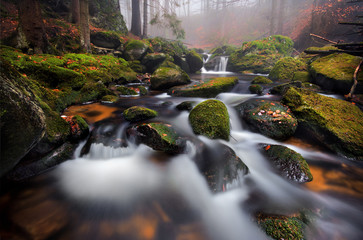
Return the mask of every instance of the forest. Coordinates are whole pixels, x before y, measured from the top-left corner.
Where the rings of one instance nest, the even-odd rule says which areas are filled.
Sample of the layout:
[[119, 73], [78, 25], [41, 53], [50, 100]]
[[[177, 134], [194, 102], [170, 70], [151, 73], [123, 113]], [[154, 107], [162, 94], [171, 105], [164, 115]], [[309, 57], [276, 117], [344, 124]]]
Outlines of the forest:
[[363, 234], [363, 0], [52, 0], [1, 0], [0, 8], [0, 239], [9, 240], [121, 239], [134, 240], [225, 240], [258, 239], [359, 240]]

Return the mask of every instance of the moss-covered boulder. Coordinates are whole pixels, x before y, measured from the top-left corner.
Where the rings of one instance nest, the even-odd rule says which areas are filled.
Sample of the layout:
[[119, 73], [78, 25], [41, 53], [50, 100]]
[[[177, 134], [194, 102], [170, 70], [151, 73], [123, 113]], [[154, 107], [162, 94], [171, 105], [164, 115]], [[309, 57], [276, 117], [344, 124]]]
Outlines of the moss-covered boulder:
[[265, 155], [272, 165], [277, 171], [280, 174], [284, 177], [292, 181], [300, 183], [308, 182], [312, 181], [313, 177], [310, 171], [309, 166], [304, 158], [300, 154], [289, 148], [281, 145], [264, 145], [261, 150], [264, 155]]
[[124, 52], [124, 57], [127, 61], [138, 60], [142, 60], [144, 56], [148, 53], [149, 49], [149, 47], [144, 41], [132, 39], [127, 42], [126, 41]]
[[258, 216], [257, 222], [260, 228], [265, 231], [266, 234], [273, 239], [277, 240], [286, 239], [302, 240], [307, 238], [304, 235], [305, 224], [298, 218], [294, 217], [280, 216], [269, 216], [260, 214], [262, 215]]
[[189, 115], [189, 121], [193, 130], [195, 134], [207, 136], [208, 138], [215, 139], [220, 139], [229, 140], [230, 133], [230, 129], [229, 116], [228, 111], [224, 103], [218, 100], [214, 100], [210, 99], [202, 102], [193, 108]]
[[163, 53], [149, 53], [143, 58], [142, 63], [146, 68], [147, 72], [152, 73], [159, 67], [161, 63], [162, 63], [167, 59], [167, 55]]
[[350, 158], [359, 160], [363, 160], [363, 112], [356, 106], [346, 101], [324, 96], [304, 89], [289, 88], [282, 100], [285, 104], [289, 106], [297, 118], [299, 123], [299, 127], [303, 128], [305, 132], [314, 137], [321, 143], [333, 151]]
[[155, 111], [144, 107], [137, 106], [133, 106], [125, 110], [123, 113], [124, 116], [127, 121], [134, 122], [141, 121], [153, 118], [157, 116], [159, 114]]
[[303, 86], [302, 82], [301, 82], [295, 81], [297, 82], [290, 82], [284, 83], [277, 85], [272, 88], [271, 88], [270, 92], [273, 94], [284, 95], [287, 90], [291, 87], [293, 87], [302, 88]]
[[71, 126], [70, 140], [74, 142], [78, 142], [80, 140], [85, 138], [89, 133], [89, 127], [85, 120], [81, 117], [78, 115], [74, 115], [76, 116], [66, 116], [62, 118]]
[[0, 118], [1, 146], [0, 177], [10, 170], [37, 144], [45, 134], [46, 122], [46, 117], [40, 105], [36, 100], [29, 83], [17, 72], [7, 63], [0, 59], [0, 82]]
[[269, 84], [273, 83], [273, 81], [266, 77], [262, 76], [258, 76], [254, 78], [251, 83], [254, 84]]
[[84, 85], [80, 91], [81, 95], [81, 101], [79, 102], [84, 102], [92, 100], [98, 100], [102, 99], [103, 96], [109, 95], [113, 95], [111, 91], [105, 87], [105, 85], [100, 82], [95, 83], [93, 82], [89, 82]]
[[293, 77], [295, 72], [307, 70], [307, 66], [306, 63], [298, 59], [290, 57], [287, 57], [280, 59], [274, 66], [269, 74], [269, 78], [275, 81], [280, 80], [284, 80], [289, 79], [287, 80], [292, 80]]
[[181, 153], [185, 150], [186, 142], [182, 137], [181, 138], [172, 126], [167, 124], [161, 123], [146, 123], [138, 125], [132, 127], [127, 130], [128, 137], [133, 137], [137, 143], [141, 143], [147, 145], [155, 150], [160, 151], [171, 154], [176, 154]]
[[304, 82], [310, 82], [311, 78], [310, 80], [310, 75], [308, 71], [297, 71], [296, 73], [295, 71], [292, 79], [292, 81], [297, 82], [295, 81]]
[[[338, 93], [344, 94], [348, 94], [353, 84], [353, 76], [356, 68], [359, 64], [362, 58], [344, 53], [336, 53], [323, 57], [319, 58], [312, 62], [309, 66], [309, 71], [313, 78], [313, 82], [319, 85], [324, 89], [334, 91]], [[355, 90], [356, 94], [363, 93], [363, 72], [361, 71], [357, 75], [358, 84]]]
[[99, 32], [92, 32], [90, 35], [90, 39], [93, 44], [99, 47], [106, 48], [115, 49], [119, 47], [120, 47], [121, 43], [119, 35], [114, 32], [101, 31]]
[[167, 63], [170, 65], [166, 66], [162, 66], [157, 69], [152, 75], [150, 79], [151, 87], [152, 89], [157, 90], [163, 90], [168, 89], [172, 87], [180, 85], [184, 85], [190, 83], [190, 79], [187, 73], [184, 71], [179, 67], [174, 64], [170, 63]]
[[293, 48], [293, 42], [290, 38], [278, 35], [274, 35], [263, 39], [249, 42], [244, 42], [241, 48], [232, 53], [229, 59], [229, 63], [227, 67], [227, 70], [238, 72], [266, 73], [270, 72], [276, 62], [281, 58], [291, 55]]
[[253, 129], [268, 137], [280, 140], [286, 139], [290, 137], [295, 133], [297, 126], [297, 120], [292, 114], [289, 108], [275, 101], [263, 100], [251, 99], [235, 107], [240, 117], [244, 119]]
[[168, 93], [173, 96], [184, 97], [196, 97], [211, 98], [215, 97], [220, 93], [225, 92], [229, 92], [238, 82], [238, 78], [236, 77], [218, 77], [220, 78], [215, 78], [207, 80], [206, 81], [199, 84], [190, 85], [185, 87], [174, 88], [170, 89]]
[[193, 73], [194, 73], [200, 70], [203, 66], [203, 60], [201, 56], [199, 54], [192, 50], [186, 56], [186, 60], [189, 66], [190, 72]]
[[263, 87], [258, 84], [253, 84], [248, 87], [250, 88], [248, 88], [251, 93], [256, 94], [262, 95]]
[[102, 97], [101, 100], [101, 101], [110, 102], [116, 102], [119, 98], [117, 96], [113, 95], [106, 95]]

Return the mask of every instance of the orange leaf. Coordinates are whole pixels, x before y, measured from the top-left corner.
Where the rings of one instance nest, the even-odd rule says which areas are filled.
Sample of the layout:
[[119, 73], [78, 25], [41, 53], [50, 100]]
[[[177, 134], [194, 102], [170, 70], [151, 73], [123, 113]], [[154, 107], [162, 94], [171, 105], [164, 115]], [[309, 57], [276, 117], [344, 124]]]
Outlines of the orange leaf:
[[265, 149], [266, 151], [270, 149], [271, 146], [269, 145], [265, 147]]

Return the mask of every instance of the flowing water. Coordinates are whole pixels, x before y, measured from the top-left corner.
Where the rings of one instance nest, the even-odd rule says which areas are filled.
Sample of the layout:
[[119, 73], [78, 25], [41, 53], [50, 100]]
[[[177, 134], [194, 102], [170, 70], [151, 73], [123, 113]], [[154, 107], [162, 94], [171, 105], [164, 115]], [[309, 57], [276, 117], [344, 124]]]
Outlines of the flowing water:
[[[294, 184], [275, 174], [267, 161], [258, 150], [257, 145], [261, 143], [273, 144], [279, 142], [250, 131], [238, 117], [232, 106], [257, 96], [249, 94], [246, 89], [253, 76], [239, 76], [240, 84], [230, 93], [222, 93], [216, 97], [227, 105], [231, 120], [231, 141], [211, 140], [201, 136], [195, 136], [188, 122], [188, 113], [175, 111], [175, 106], [185, 100], [200, 102], [204, 100], [200, 98], [176, 98], [153, 91], [150, 96], [122, 98], [118, 104], [94, 104], [72, 107], [65, 111], [66, 115], [80, 114], [89, 121], [94, 136], [102, 136], [88, 146], [89, 150], [85, 153], [81, 152], [87, 145], [86, 141], [79, 144], [72, 159], [63, 163], [46, 173], [24, 182], [16, 183], [2, 190], [0, 201], [1, 224], [0, 233], [1, 239], [138, 239], [184, 240], [205, 239], [217, 240], [268, 239], [254, 221], [255, 213], [294, 215], [302, 210], [310, 213], [311, 223], [306, 229], [308, 239], [342, 239], [357, 240], [363, 237], [363, 168], [362, 164], [339, 157], [312, 143], [296, 138], [280, 143], [287, 146], [302, 154], [309, 163], [314, 179], [310, 184]], [[125, 129], [130, 125], [122, 119], [122, 110], [134, 105], [140, 105], [157, 110], [161, 115], [155, 120], [171, 124], [179, 132], [188, 137], [187, 148], [184, 154], [172, 156], [157, 152], [144, 145], [137, 145], [125, 140]], [[210, 190], [205, 177], [198, 168], [196, 161], [199, 147], [198, 142], [219, 152], [218, 143], [222, 143], [230, 147], [249, 168], [248, 174], [240, 173], [237, 178], [223, 186], [223, 191], [217, 193]], [[210, 76], [203, 74], [192, 76], [195, 82]]]

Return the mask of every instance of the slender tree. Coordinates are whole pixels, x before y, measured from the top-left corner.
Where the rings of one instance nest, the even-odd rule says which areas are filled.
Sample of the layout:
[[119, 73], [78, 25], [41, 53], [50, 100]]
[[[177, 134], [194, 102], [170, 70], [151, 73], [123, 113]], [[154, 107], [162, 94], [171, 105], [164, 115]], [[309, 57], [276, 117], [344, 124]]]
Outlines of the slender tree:
[[89, 52], [91, 48], [90, 43], [90, 37], [89, 18], [89, 1], [87, 0], [79, 0], [80, 12], [80, 39], [81, 47], [84, 51]]
[[144, 0], [144, 4], [143, 7], [144, 11], [143, 18], [143, 37], [146, 38], [148, 34], [148, 1], [146, 0]]
[[132, 16], [131, 29], [131, 33], [132, 33], [136, 36], [141, 36], [141, 20], [140, 7], [139, 0], [132, 0]]
[[78, 25], [80, 21], [80, 5], [79, 0], [72, 0], [71, 5], [71, 22]]
[[42, 53], [46, 52], [46, 50], [49, 44], [46, 36], [44, 24], [39, 3], [39, 1], [35, 0], [20, 0], [18, 7], [19, 7], [19, 25], [17, 30], [18, 34], [18, 42], [19, 48], [33, 48], [35, 53]]

